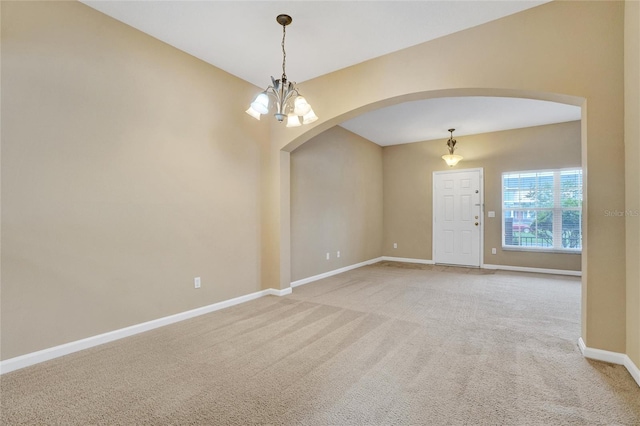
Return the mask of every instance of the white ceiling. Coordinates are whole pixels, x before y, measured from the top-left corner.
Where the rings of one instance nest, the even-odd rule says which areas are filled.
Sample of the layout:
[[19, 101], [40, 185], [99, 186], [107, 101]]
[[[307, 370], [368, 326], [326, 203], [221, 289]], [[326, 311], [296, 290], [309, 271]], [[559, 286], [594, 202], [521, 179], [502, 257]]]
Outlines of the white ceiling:
[[229, 1], [151, 1], [81, 0], [86, 4], [110, 16], [260, 87], [269, 85], [269, 75], [280, 76], [282, 63], [281, 50], [282, 27], [274, 19], [281, 13], [292, 15], [293, 21], [287, 28], [286, 48], [287, 52], [287, 75], [293, 81], [300, 82], [386, 54], [534, 7], [547, 1], [512, 0], [508, 1]]
[[[154, 1], [80, 0], [85, 4], [251, 83], [264, 89], [270, 81], [269, 76], [280, 77], [282, 63], [281, 44], [282, 30], [274, 17], [285, 12], [293, 17], [293, 23], [286, 29], [287, 75], [291, 81], [301, 82], [392, 52], [525, 10], [549, 1], [510, 0], [502, 1], [273, 1]], [[447, 128], [456, 127], [456, 136], [580, 119], [580, 108], [538, 101], [498, 98], [447, 98], [415, 102], [374, 111], [344, 123], [344, 127], [382, 145], [420, 141], [448, 137]]]
[[581, 120], [581, 107], [545, 101], [515, 98], [491, 97], [458, 97], [431, 99], [404, 103], [366, 113], [341, 124], [345, 128], [382, 146], [449, 138], [448, 129], [455, 128], [454, 136], [461, 136], [571, 121]]

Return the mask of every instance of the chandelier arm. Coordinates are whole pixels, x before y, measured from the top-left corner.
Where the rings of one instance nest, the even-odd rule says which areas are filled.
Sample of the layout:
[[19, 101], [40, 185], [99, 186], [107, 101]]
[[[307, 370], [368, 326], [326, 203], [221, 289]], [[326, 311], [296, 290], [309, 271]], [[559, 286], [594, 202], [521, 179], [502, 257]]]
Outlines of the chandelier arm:
[[294, 87], [294, 88], [286, 93], [282, 100], [282, 107], [283, 113], [287, 106], [289, 109], [289, 111], [293, 111], [294, 107], [292, 104], [291, 100], [295, 97], [299, 96], [299, 94], [298, 90]]
[[280, 98], [279, 99], [278, 93], [274, 88], [273, 86], [268, 86], [263, 93], [267, 94], [269, 97], [273, 99], [277, 102], [279, 102]]
[[453, 155], [455, 150], [455, 146], [457, 141], [455, 140], [451, 137], [447, 142], [448, 149], [450, 154]]
[[293, 89], [286, 92], [284, 97], [283, 99], [283, 103], [287, 103], [295, 94], [295, 96], [299, 96], [299, 94], [298, 90], [294, 87]]

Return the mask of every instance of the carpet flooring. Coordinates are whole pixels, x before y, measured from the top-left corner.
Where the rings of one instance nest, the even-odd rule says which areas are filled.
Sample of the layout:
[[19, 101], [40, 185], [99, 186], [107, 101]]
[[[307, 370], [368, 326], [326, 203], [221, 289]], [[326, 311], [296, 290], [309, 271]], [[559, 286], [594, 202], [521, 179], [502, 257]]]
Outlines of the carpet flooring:
[[580, 282], [578, 278], [383, 262], [298, 287], [287, 297], [269, 296], [0, 376], [0, 424], [103, 425], [240, 425], [263, 424], [292, 425], [640, 425], [640, 389], [623, 367], [583, 359], [576, 344], [580, 333]]

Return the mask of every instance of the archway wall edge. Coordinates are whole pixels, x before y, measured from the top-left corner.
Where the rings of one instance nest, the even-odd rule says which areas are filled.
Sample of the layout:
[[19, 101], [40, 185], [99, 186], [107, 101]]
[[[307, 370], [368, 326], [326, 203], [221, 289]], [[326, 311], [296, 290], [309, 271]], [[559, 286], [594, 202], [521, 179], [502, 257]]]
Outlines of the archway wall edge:
[[280, 151], [291, 152], [312, 138], [333, 127], [362, 114], [382, 108], [407, 102], [429, 99], [453, 97], [501, 97], [522, 98], [555, 102], [578, 106], [582, 106], [586, 100], [582, 97], [558, 93], [544, 92], [538, 92], [530, 90], [498, 88], [453, 88], [426, 91], [412, 92], [383, 99], [364, 105], [348, 111], [341, 112], [334, 116], [320, 121], [312, 127], [304, 128], [291, 140], [287, 139], [292, 134], [278, 133], [278, 140], [273, 142], [276, 146], [280, 146]]

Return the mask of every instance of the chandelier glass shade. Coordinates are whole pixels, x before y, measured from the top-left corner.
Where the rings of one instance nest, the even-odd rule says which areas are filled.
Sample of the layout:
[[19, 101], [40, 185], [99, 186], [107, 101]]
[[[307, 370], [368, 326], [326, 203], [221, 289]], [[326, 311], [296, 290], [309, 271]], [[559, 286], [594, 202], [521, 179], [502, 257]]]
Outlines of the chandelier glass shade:
[[283, 34], [281, 46], [283, 55], [282, 70], [282, 75], [280, 79], [275, 79], [271, 77], [272, 84], [254, 99], [246, 113], [259, 120], [262, 114], [268, 114], [272, 106], [275, 110], [274, 115], [278, 122], [282, 122], [286, 119], [286, 127], [296, 127], [314, 122], [318, 119], [311, 106], [304, 97], [300, 95], [295, 83], [288, 80], [285, 72], [286, 60], [285, 42], [286, 30], [286, 26], [292, 22], [292, 18], [287, 15], [279, 15], [276, 19], [279, 24], [283, 26]]
[[457, 142], [453, 137], [453, 132], [456, 129], [449, 129], [451, 136], [447, 142], [447, 146], [450, 154], [443, 155], [442, 158], [446, 163], [449, 167], [453, 167], [459, 163], [463, 158], [462, 156], [454, 154], [455, 146]]

